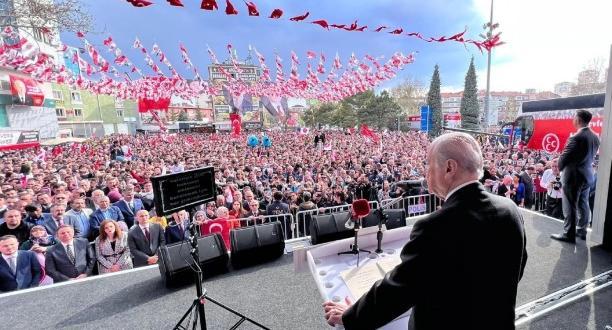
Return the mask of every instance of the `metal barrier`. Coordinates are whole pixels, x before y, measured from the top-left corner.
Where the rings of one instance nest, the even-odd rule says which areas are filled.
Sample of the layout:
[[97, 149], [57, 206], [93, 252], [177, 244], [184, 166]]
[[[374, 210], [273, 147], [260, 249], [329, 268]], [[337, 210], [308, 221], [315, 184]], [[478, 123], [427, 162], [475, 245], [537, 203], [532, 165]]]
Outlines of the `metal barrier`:
[[438, 209], [442, 204], [442, 200], [433, 194], [425, 194], [423, 195], [408, 196], [399, 200], [395, 199], [387, 199], [380, 202], [381, 205], [386, 208], [397, 209], [405, 209], [407, 217], [429, 214]]
[[534, 203], [533, 210], [539, 212], [545, 212], [546, 210], [546, 200], [547, 192], [534, 192]]
[[[352, 204], [348, 204], [344, 205], [324, 208], [319, 208], [308, 210], [298, 211], [295, 216], [296, 223], [294, 228], [295, 230], [295, 238], [306, 237], [310, 235], [310, 223], [313, 215], [328, 214], [350, 211]], [[376, 209], [379, 207], [379, 203], [376, 201], [369, 201], [368, 203], [371, 209]]]
[[[294, 218], [292, 214], [283, 214], [279, 215], [264, 215], [266, 216], [259, 215], [255, 217], [254, 216], [245, 218], [232, 219], [228, 220], [234, 222], [239, 222], [240, 227], [244, 227], [253, 226], [258, 224], [271, 223], [269, 222], [279, 221], [283, 229], [283, 233], [285, 240], [293, 238], [294, 222], [295, 224]], [[198, 226], [197, 229], [199, 235], [202, 235], [200, 226]]]

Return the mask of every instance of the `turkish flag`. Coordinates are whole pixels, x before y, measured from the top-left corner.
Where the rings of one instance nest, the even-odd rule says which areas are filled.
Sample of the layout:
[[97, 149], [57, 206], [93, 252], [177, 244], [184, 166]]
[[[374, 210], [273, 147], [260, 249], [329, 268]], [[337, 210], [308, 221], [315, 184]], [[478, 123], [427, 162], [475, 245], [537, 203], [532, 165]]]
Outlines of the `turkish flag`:
[[370, 139], [374, 142], [378, 142], [379, 141], [379, 137], [371, 130], [370, 129], [366, 124], [362, 124], [361, 129], [360, 127], [361, 134], [365, 137]]
[[204, 222], [200, 227], [202, 235], [212, 234], [217, 233], [221, 234], [226, 246], [227, 251], [231, 250], [230, 239], [230, 230], [232, 226], [229, 219], [216, 219], [214, 220], [209, 220]]
[[241, 118], [239, 114], [235, 113], [231, 113], [230, 115], [230, 119], [232, 130], [232, 135], [235, 136], [239, 136], [241, 132]]

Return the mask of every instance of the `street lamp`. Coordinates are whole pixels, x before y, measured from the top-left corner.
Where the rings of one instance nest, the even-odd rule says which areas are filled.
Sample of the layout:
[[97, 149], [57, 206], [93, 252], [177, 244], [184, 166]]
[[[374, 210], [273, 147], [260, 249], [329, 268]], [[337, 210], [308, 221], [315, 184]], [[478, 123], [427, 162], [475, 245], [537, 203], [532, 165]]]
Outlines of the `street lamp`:
[[[489, 123], [489, 118], [490, 96], [490, 79], [491, 57], [491, 53], [492, 49], [487, 50], [487, 76], [486, 91], [484, 103], [484, 127], [488, 127]], [[493, 23], [493, 8], [494, 0], [491, 0], [490, 21], [482, 26], [485, 31], [486, 29], [486, 34], [480, 34], [480, 37], [487, 40], [491, 39], [494, 36], [493, 31], [500, 25], [497, 23]]]

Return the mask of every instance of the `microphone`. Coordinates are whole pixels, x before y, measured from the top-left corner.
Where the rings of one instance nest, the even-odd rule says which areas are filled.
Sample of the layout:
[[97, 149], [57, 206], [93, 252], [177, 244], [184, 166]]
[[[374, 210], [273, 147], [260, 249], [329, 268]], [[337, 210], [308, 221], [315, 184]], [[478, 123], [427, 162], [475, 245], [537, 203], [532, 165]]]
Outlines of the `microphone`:
[[355, 221], [353, 220], [353, 216], [359, 219], [366, 216], [370, 213], [370, 207], [368, 201], [365, 199], [358, 199], [353, 201], [352, 206], [352, 214], [349, 214], [349, 218], [345, 224], [345, 228], [350, 229], [354, 229]]
[[409, 180], [399, 181], [392, 184], [391, 190], [394, 191], [398, 187], [405, 191], [407, 191], [413, 189], [421, 189], [419, 188], [427, 189], [427, 183], [425, 179], [421, 179], [419, 180]]

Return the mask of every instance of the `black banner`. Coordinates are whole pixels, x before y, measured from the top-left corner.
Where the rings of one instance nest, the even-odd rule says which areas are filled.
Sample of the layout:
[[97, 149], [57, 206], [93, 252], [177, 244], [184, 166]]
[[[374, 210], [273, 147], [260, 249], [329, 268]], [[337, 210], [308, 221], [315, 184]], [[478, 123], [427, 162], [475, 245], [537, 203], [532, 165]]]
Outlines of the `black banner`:
[[151, 179], [153, 186], [156, 214], [159, 215], [166, 215], [189, 207], [203, 204], [209, 201], [214, 200], [216, 192], [213, 167], [206, 167], [163, 176], [152, 177]]

